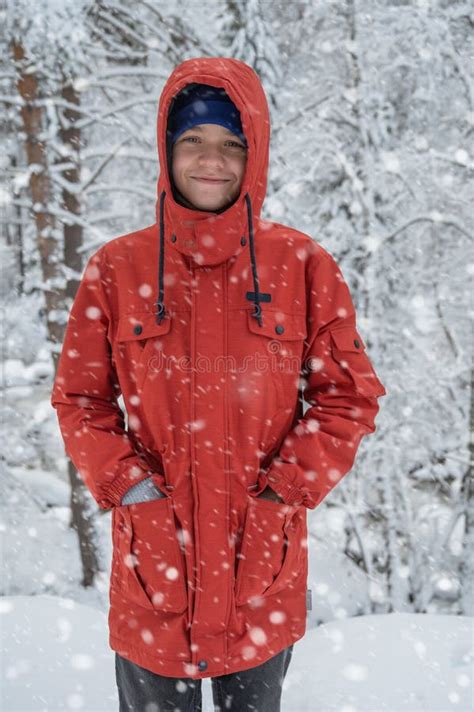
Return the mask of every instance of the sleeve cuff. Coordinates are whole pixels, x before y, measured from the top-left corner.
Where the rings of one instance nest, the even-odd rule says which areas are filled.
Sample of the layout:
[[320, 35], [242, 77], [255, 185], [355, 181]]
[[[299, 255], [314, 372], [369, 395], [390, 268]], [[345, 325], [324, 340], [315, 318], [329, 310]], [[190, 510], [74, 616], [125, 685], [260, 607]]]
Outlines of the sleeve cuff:
[[268, 485], [286, 504], [297, 506], [303, 504], [303, 495], [300, 489], [291, 482], [288, 478], [284, 476], [283, 471], [286, 468], [295, 468], [296, 466], [290, 463], [282, 463], [281, 461], [277, 468], [274, 463], [265, 471], [261, 470], [258, 476], [257, 487], [250, 492], [252, 497], [258, 497], [265, 489]]
[[110, 509], [116, 506], [120, 506], [122, 498], [125, 494], [132, 486], [137, 484], [155, 474], [151, 469], [144, 469], [145, 465], [135, 463], [132, 465], [127, 465], [123, 472], [113, 480], [102, 498], [98, 500], [99, 506], [103, 509]]
[[295, 466], [289, 463], [285, 463], [276, 468], [273, 463], [265, 474], [266, 483], [277, 493], [286, 504], [297, 506], [303, 504], [304, 497], [299, 487], [296, 486], [283, 475], [283, 467], [293, 467]]

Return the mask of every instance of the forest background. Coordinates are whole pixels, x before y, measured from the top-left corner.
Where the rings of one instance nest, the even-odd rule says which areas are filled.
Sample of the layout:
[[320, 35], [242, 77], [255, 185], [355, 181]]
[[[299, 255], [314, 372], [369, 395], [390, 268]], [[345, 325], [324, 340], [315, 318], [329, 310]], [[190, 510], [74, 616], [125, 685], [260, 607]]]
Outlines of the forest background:
[[474, 127], [472, 67], [474, 17], [470, 4], [461, 0], [376, 0], [329, 2], [226, 0], [187, 2], [143, 0], [4, 0], [0, 5], [0, 241], [2, 328], [1, 528], [8, 541], [2, 552], [1, 592], [3, 596], [53, 594], [106, 610], [111, 549], [109, 513], [102, 516], [65, 456], [50, 393], [68, 314], [87, 257], [109, 239], [153, 223], [157, 176], [156, 123], [158, 99], [164, 82], [178, 62], [197, 56], [231, 56], [249, 63], [261, 78], [268, 98], [272, 121], [269, 182], [261, 217], [296, 227], [318, 241], [336, 258], [351, 289], [358, 316], [358, 327], [385, 390], [375, 434], [363, 441], [353, 470], [308, 518], [313, 607], [308, 625], [367, 614], [398, 612], [474, 615], [473, 560], [474, 542], [472, 300], [472, 135]]

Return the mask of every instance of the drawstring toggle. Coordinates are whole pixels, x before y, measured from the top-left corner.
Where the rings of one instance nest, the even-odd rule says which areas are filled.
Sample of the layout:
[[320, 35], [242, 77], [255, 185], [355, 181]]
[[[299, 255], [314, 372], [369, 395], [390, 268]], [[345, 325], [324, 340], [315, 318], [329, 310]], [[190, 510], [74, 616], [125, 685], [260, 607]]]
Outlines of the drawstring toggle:
[[263, 325], [262, 320], [262, 315], [261, 317], [262, 310], [260, 304], [256, 303], [255, 302], [254, 307], [255, 311], [250, 315], [255, 318], [256, 318], [258, 322], [260, 327]]
[[157, 324], [161, 324], [161, 322], [165, 316], [165, 306], [163, 302], [159, 301], [155, 303], [157, 307], [156, 318], [156, 322]]

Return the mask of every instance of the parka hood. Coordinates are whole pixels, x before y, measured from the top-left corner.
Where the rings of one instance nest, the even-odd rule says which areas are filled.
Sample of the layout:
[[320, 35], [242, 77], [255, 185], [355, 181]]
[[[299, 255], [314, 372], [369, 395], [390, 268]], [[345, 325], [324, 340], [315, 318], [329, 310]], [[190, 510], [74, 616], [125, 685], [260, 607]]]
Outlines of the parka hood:
[[[156, 220], [159, 227], [160, 250], [159, 287], [157, 319], [158, 324], [165, 315], [163, 281], [164, 251], [170, 247], [189, 257], [198, 265], [217, 265], [249, 248], [254, 285], [255, 317], [261, 322], [258, 286], [253, 240], [254, 231], [266, 193], [269, 156], [270, 126], [269, 110], [263, 87], [257, 74], [250, 66], [237, 59], [218, 57], [188, 59], [174, 69], [164, 86], [160, 97], [157, 122], [157, 143], [160, 170], [157, 183]], [[174, 97], [187, 85], [193, 83], [205, 84], [224, 89], [239, 111], [243, 130], [248, 144], [246, 167], [239, 196], [228, 208], [218, 213], [189, 208], [180, 204], [174, 199], [169, 166], [167, 147], [167, 132], [168, 118]]]
[[223, 88], [239, 110], [243, 129], [248, 145], [246, 172], [243, 179], [240, 196], [234, 204], [225, 213], [229, 212], [229, 217], [234, 217], [244, 205], [244, 194], [249, 193], [255, 218], [259, 217], [266, 192], [269, 155], [270, 123], [268, 106], [263, 87], [257, 74], [250, 66], [239, 60], [230, 58], [213, 57], [191, 59], [184, 61], [174, 69], [164, 86], [160, 97], [157, 124], [157, 141], [160, 170], [157, 188], [157, 217], [159, 213], [159, 200], [162, 190], [166, 191], [166, 200], [172, 210], [183, 219], [192, 221], [212, 219], [216, 217], [216, 213], [189, 209], [178, 204], [173, 198], [168, 166], [166, 146], [166, 132], [169, 113], [173, 98], [189, 83], [200, 83]]

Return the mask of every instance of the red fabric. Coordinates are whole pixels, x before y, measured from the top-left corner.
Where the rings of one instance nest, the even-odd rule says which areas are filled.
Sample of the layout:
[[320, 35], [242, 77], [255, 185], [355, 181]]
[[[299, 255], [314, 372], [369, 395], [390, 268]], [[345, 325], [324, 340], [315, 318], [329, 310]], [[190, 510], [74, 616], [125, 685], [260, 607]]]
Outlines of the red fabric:
[[[266, 188], [269, 148], [269, 111], [257, 73], [235, 59], [209, 58], [186, 60], [173, 71], [160, 96], [158, 122], [159, 175], [157, 201], [164, 190], [164, 299], [167, 315], [159, 325], [154, 314], [158, 295], [159, 219], [149, 227], [111, 240], [90, 257], [70, 314], [51, 401], [57, 413], [66, 451], [101, 508], [112, 508], [113, 556], [110, 589], [110, 644], [113, 650], [143, 667], [165, 676], [201, 678], [226, 674], [257, 666], [302, 637], [306, 629], [307, 510], [315, 509], [352, 467], [361, 438], [374, 431], [378, 397], [386, 394], [367, 355], [348, 288], [334, 259], [316, 240], [290, 227], [259, 219]], [[190, 210], [174, 202], [166, 166], [165, 121], [172, 96], [190, 81], [223, 86], [239, 109], [249, 146], [247, 169], [237, 203], [220, 214]], [[254, 290], [249, 249], [249, 230], [245, 193], [251, 197], [256, 260], [260, 292], [271, 294], [271, 302], [262, 302], [262, 326], [250, 315], [254, 308], [246, 293]], [[120, 505], [123, 493], [150, 474], [166, 497], [145, 503]], [[310, 406], [303, 416], [299, 409], [298, 385], [305, 366], [304, 397]], [[258, 498], [268, 483], [286, 503]], [[128, 420], [117, 402], [121, 393]]]

